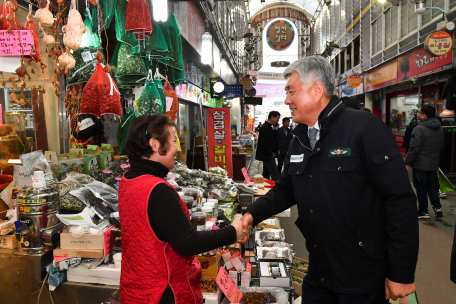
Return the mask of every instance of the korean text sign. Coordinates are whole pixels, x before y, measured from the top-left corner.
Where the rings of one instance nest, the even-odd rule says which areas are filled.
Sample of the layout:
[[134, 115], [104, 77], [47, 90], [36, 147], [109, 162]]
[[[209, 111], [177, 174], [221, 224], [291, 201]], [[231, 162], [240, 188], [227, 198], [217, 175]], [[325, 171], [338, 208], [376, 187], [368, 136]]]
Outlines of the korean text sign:
[[[10, 34], [8, 34], [7, 30], [0, 30], [0, 56], [20, 56], [22, 53], [22, 49], [20, 44], [22, 44], [24, 55], [30, 55], [32, 48], [34, 48], [34, 41], [32, 32], [29, 30], [22, 30], [14, 31]], [[19, 36], [18, 38], [17, 32], [19, 32]]]
[[220, 167], [227, 170], [229, 178], [233, 176], [232, 159], [231, 134], [230, 123], [230, 108], [212, 108], [207, 110], [207, 114], [208, 118], [207, 122], [208, 126], [208, 167]]
[[230, 303], [239, 303], [243, 295], [242, 294], [239, 289], [226, 271], [225, 268], [221, 267], [219, 272], [217, 276], [216, 281], [218, 285], [222, 291], [226, 296], [229, 299]]

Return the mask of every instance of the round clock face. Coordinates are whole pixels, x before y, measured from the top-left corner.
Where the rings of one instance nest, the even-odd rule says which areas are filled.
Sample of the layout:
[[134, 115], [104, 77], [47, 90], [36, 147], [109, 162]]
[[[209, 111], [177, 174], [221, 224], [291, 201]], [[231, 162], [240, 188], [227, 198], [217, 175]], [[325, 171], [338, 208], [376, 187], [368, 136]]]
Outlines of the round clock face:
[[267, 30], [267, 41], [269, 46], [273, 49], [278, 51], [282, 51], [287, 49], [291, 45], [294, 40], [295, 36], [295, 32], [293, 27], [291, 23], [287, 21], [283, 20], [277, 20], [270, 25]]

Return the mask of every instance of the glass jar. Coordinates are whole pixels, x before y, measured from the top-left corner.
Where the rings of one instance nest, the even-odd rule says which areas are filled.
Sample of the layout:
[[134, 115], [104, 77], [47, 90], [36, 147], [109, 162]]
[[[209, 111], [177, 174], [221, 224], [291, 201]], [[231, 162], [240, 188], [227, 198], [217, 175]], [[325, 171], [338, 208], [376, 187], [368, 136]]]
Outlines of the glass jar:
[[185, 196], [190, 196], [194, 198], [193, 207], [193, 212], [196, 211], [195, 209], [197, 205], [198, 191], [197, 189], [193, 188], [184, 188], [183, 191]]
[[212, 208], [209, 206], [206, 205], [202, 207], [202, 212], [205, 213], [207, 219], [208, 218], [213, 218], [213, 208]]
[[189, 196], [182, 196], [181, 198], [184, 203], [186, 206], [189, 212], [190, 216], [192, 215], [193, 208], [193, 204], [194, 200], [193, 197]]
[[198, 208], [192, 214], [192, 220], [191, 218], [192, 227], [197, 231], [205, 231], [206, 219], [207, 215]]
[[209, 203], [213, 203], [214, 205], [214, 217], [217, 217], [218, 215], [218, 210], [219, 204], [217, 199], [208, 199], [207, 202]]

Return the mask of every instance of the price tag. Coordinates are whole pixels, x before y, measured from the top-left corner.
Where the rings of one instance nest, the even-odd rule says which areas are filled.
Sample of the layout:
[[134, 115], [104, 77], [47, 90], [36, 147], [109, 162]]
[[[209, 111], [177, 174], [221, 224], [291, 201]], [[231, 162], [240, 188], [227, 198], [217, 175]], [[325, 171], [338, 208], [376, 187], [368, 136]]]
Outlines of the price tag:
[[85, 51], [81, 53], [81, 56], [84, 62], [88, 62], [93, 60], [92, 53], [91, 55], [90, 51]]
[[92, 118], [87, 118], [83, 120], [79, 123], [79, 130], [82, 131], [94, 125], [95, 124]]
[[251, 181], [249, 178], [249, 176], [248, 176], [246, 168], [245, 167], [241, 169], [242, 172], [244, 176], [245, 180], [245, 181], [248, 185]]
[[231, 303], [240, 303], [240, 301], [243, 296], [241, 292], [229, 275], [224, 268], [220, 268], [220, 270], [217, 276], [216, 281], [218, 285], [222, 291]]
[[173, 102], [173, 98], [171, 97], [166, 97], [166, 112], [169, 112], [171, 108]]

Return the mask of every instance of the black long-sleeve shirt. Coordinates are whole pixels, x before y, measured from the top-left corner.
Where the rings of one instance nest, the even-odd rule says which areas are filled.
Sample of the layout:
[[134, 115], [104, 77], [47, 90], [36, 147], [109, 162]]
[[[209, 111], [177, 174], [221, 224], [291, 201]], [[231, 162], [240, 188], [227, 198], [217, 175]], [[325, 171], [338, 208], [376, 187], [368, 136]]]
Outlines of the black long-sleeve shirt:
[[[214, 231], [205, 231], [197, 232], [191, 225], [179, 200], [178, 194], [173, 188], [165, 184], [159, 184], [154, 188], [149, 197], [148, 210], [149, 221], [152, 228], [158, 239], [164, 242], [168, 242], [175, 251], [181, 254], [189, 256], [209, 251], [222, 246], [232, 244], [236, 242], [236, 231], [234, 227], [230, 226]], [[130, 159], [131, 169], [125, 174], [125, 178], [132, 179], [147, 174], [162, 178], [168, 174], [169, 170], [160, 163], [144, 159]], [[172, 291], [169, 286], [163, 295], [160, 304], [174, 303], [174, 297]]]

